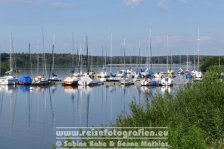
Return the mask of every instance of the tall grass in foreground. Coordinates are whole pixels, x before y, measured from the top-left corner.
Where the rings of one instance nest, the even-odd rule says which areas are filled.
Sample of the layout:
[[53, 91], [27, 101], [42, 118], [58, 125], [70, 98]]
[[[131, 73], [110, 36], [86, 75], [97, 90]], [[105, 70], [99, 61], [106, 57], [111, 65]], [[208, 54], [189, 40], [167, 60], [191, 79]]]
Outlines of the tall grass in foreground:
[[209, 148], [224, 148], [223, 139], [224, 141], [224, 77], [222, 73], [224, 69], [222, 68], [212, 67], [206, 74], [203, 81], [195, 83], [191, 86], [185, 89], [180, 91], [175, 95], [157, 95], [153, 97], [153, 101], [151, 106], [148, 99], [146, 99], [144, 105], [139, 105], [134, 101], [130, 104], [131, 114], [127, 115], [123, 115], [118, 118], [117, 122], [117, 126], [122, 127], [169, 127], [169, 135], [168, 140], [170, 148], [198, 149]]

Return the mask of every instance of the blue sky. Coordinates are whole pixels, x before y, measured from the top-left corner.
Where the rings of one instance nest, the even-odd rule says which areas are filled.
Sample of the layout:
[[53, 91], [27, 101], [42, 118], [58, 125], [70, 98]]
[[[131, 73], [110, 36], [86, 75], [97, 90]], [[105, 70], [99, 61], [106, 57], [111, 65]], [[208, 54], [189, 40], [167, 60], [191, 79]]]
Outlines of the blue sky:
[[32, 52], [42, 52], [42, 38], [41, 33], [42, 27], [44, 28], [45, 44], [45, 50], [50, 53], [53, 36], [55, 35], [55, 42], [56, 52], [72, 53], [72, 32], [74, 32], [75, 49], [81, 46], [85, 50], [85, 36], [89, 37], [89, 48], [94, 55], [101, 55], [102, 47], [110, 53], [110, 31], [113, 35], [113, 55], [119, 55], [122, 43], [125, 38], [126, 44], [126, 51], [127, 55], [136, 55], [140, 40], [142, 56], [147, 54], [147, 40], [150, 27], [152, 31], [152, 45], [153, 55], [165, 55], [169, 53], [166, 47], [166, 36], [169, 35], [169, 47], [173, 54], [194, 54], [197, 46], [197, 29], [200, 28], [200, 45], [199, 49], [201, 54], [212, 55], [224, 54], [224, 0], [55, 0], [0, 0], [0, 41], [1, 51], [5, 52], [9, 51], [9, 47], [10, 33], [13, 33], [14, 46], [16, 52], [24, 52], [28, 51], [28, 43], [31, 43]]

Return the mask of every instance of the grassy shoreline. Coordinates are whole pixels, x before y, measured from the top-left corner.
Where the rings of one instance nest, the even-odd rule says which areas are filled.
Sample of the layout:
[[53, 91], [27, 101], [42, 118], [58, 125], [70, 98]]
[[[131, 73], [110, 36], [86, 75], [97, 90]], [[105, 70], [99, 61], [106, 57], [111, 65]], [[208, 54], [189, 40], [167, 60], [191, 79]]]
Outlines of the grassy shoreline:
[[[187, 148], [185, 149], [194, 148], [224, 148], [223, 140], [224, 138], [224, 82], [219, 81], [224, 78], [224, 76], [220, 74], [220, 69], [213, 67], [207, 72], [203, 81], [194, 84], [180, 91], [175, 95], [164, 95], [166, 96], [158, 95], [154, 96], [152, 100], [152, 106], [147, 98], [144, 104], [140, 105], [134, 101], [130, 104], [131, 114], [123, 115], [118, 118], [116, 126], [123, 127], [169, 127], [169, 139], [168, 137], [169, 148]], [[223, 66], [221, 72], [223, 72]]]

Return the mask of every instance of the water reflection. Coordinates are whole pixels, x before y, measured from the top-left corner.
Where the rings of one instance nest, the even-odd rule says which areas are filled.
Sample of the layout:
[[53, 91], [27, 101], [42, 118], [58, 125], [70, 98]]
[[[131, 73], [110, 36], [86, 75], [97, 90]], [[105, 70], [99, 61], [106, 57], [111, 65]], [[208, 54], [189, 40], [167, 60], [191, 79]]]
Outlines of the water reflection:
[[50, 106], [52, 119], [52, 125], [54, 129], [55, 126], [55, 117], [54, 102], [54, 94], [57, 89], [56, 87], [49, 87], [49, 91], [48, 89], [49, 93]]
[[28, 92], [30, 91], [30, 86], [19, 86], [19, 88], [21, 91]]
[[9, 94], [13, 94], [13, 91], [16, 90], [16, 86], [12, 85], [8, 86], [9, 85], [0, 85], [0, 92], [5, 93], [9, 95]]
[[[27, 98], [28, 99], [27, 105], [28, 105], [28, 127], [30, 128], [30, 123], [31, 123], [32, 94], [30, 92], [28, 92], [28, 98]], [[26, 90], [27, 91], [27, 90]], [[29, 91], [29, 90], [28, 91]]]
[[[51, 144], [53, 144], [55, 139], [55, 127], [76, 127], [83, 126], [81, 127], [92, 126], [108, 126], [116, 122], [117, 117], [123, 113], [130, 113], [129, 104], [134, 100], [141, 105], [147, 97], [150, 101], [150, 106], [152, 102], [152, 96], [158, 92], [163, 93], [167, 92], [172, 94], [175, 88], [170, 88], [130, 86], [127, 87], [123, 86], [105, 86], [90, 87], [78, 87], [76, 88], [60, 86], [35, 86], [31, 87], [23, 86], [0, 86], [0, 133], [5, 135], [0, 135], [0, 139], [5, 141], [0, 141], [0, 148], [5, 142], [17, 145], [25, 141], [26, 143], [26, 148], [51, 148]], [[39, 142], [43, 142], [40, 147]], [[9, 148], [15, 148], [13, 145]], [[6, 139], [10, 137], [10, 140]]]
[[151, 95], [152, 95], [153, 91], [153, 87], [143, 86], [139, 89], [142, 89], [140, 90], [146, 94]]
[[172, 88], [173, 87], [167, 86], [162, 86], [161, 88], [160, 86], [161, 93], [164, 94], [171, 94]]
[[0, 96], [0, 121], [1, 119], [1, 115], [3, 108], [3, 93], [1, 91]]

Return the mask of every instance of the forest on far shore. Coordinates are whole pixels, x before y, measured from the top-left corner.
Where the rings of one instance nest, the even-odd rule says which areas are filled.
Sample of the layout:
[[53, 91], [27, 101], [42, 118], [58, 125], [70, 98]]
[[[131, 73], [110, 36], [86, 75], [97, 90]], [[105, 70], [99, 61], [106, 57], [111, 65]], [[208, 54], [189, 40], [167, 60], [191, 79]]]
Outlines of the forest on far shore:
[[[143, 64], [143, 65], [148, 63], [148, 57], [146, 56], [140, 56], [142, 57], [134, 56], [113, 56], [112, 59], [108, 55], [107, 57], [103, 56], [88, 56], [89, 61], [89, 65], [96, 67], [103, 67], [103, 66], [111, 64], [111, 60], [113, 64]], [[17, 70], [26, 68], [30, 68], [30, 61], [31, 59], [32, 68], [36, 68], [37, 67], [41, 68], [43, 66], [44, 60], [43, 56], [44, 57], [42, 53], [28, 54], [30, 53], [14, 53], [16, 54], [12, 54], [12, 58], [14, 70]], [[87, 65], [87, 56], [83, 55], [82, 56], [69, 54], [65, 54], [61, 53], [63, 54], [54, 54], [54, 67], [57, 68], [73, 68], [78, 66], [82, 63], [83, 67]], [[186, 65], [187, 63], [187, 56], [185, 55], [173, 55], [172, 57], [168, 55], [168, 60], [169, 64]], [[1, 56], [1, 72], [2, 74], [9, 69], [9, 63], [10, 55], [7, 53], [2, 53]], [[166, 64], [167, 62], [167, 56], [153, 56], [151, 59], [151, 63], [154, 64]], [[49, 69], [51, 62], [52, 64], [52, 54], [48, 53], [45, 54], [46, 64]], [[188, 58], [189, 65], [195, 64], [194, 63], [194, 61], [197, 65], [197, 56], [191, 55], [189, 55]], [[214, 60], [215, 61], [217, 61], [218, 57], [212, 56], [200, 56], [200, 62], [202, 63], [205, 59], [209, 58], [213, 58], [210, 63]]]

